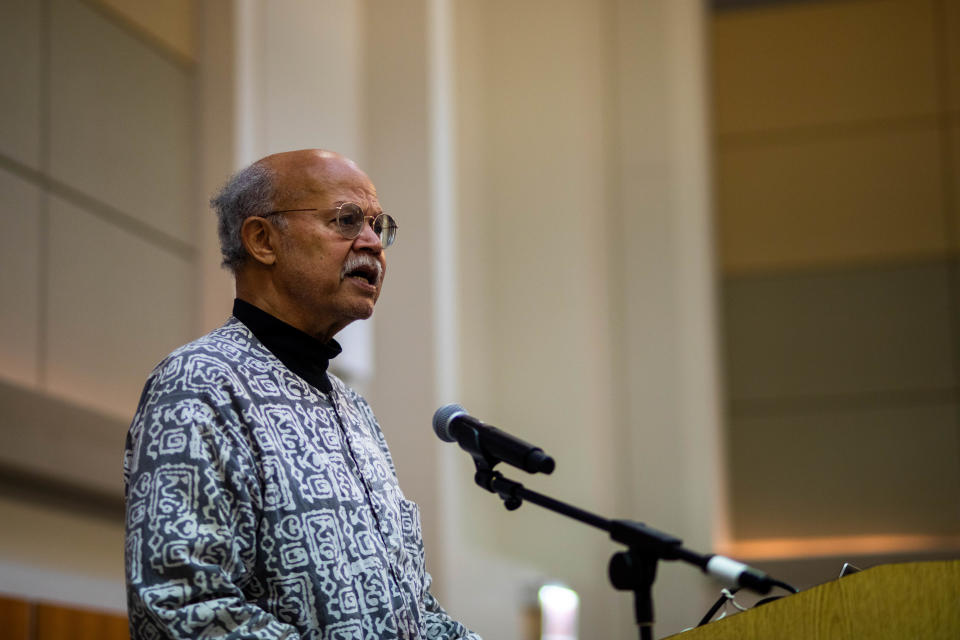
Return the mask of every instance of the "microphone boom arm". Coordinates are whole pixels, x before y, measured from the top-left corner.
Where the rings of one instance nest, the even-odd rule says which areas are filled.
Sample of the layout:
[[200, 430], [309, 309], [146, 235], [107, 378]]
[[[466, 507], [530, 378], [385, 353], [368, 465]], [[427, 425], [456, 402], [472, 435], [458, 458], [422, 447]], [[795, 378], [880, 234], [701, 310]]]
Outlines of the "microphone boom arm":
[[[683, 547], [680, 539], [639, 522], [627, 520], [610, 520], [574, 506], [525, 488], [521, 483], [508, 479], [492, 468], [500, 461], [489, 459], [478, 446], [472, 450], [461, 442], [461, 446], [471, 454], [476, 465], [475, 481], [480, 487], [499, 496], [508, 510], [517, 510], [525, 500], [593, 527], [606, 531], [614, 541], [626, 545], [628, 550], [615, 553], [608, 566], [608, 576], [615, 589], [633, 591], [635, 619], [639, 627], [641, 640], [651, 639], [654, 619], [652, 589], [659, 560], [681, 560], [700, 568], [703, 572], [728, 581], [735, 580], [738, 585], [764, 595], [778, 582], [763, 573], [724, 557], [711, 554], [703, 555]], [[715, 560], [727, 561], [742, 568], [740, 575], [732, 579], [729, 573], [721, 575], [714, 571]]]

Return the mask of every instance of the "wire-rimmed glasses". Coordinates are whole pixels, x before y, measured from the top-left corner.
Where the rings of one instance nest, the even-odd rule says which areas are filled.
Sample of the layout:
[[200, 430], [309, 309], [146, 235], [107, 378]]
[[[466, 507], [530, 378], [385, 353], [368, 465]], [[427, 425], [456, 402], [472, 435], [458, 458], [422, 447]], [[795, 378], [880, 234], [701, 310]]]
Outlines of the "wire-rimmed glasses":
[[395, 242], [398, 226], [394, 218], [385, 212], [375, 216], [366, 216], [359, 204], [349, 202], [345, 202], [334, 208], [328, 210], [313, 208], [268, 211], [264, 216], [294, 212], [311, 211], [325, 212], [337, 211], [336, 220], [338, 232], [346, 239], [355, 239], [360, 235], [367, 220], [372, 220], [371, 226], [380, 239], [381, 244], [385, 249]]

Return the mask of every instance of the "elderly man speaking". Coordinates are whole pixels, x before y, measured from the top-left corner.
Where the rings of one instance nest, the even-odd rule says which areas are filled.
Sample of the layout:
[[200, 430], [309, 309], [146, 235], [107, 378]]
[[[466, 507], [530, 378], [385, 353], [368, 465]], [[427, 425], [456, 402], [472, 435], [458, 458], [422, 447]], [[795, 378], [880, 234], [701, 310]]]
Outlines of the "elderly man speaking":
[[307, 150], [271, 155], [236, 173], [212, 202], [217, 212], [223, 262], [235, 275], [237, 296], [231, 317], [222, 327], [173, 352], [156, 367], [146, 384], [128, 436], [124, 464], [127, 512], [126, 564], [130, 626], [132, 638], [328, 639], [335, 640], [479, 638], [446, 614], [429, 592], [417, 506], [402, 495], [384, 437], [368, 403], [326, 368], [341, 349], [332, 336], [353, 321], [371, 316], [386, 273], [385, 249], [395, 241], [398, 225], [380, 206], [373, 183], [353, 162], [331, 151]]

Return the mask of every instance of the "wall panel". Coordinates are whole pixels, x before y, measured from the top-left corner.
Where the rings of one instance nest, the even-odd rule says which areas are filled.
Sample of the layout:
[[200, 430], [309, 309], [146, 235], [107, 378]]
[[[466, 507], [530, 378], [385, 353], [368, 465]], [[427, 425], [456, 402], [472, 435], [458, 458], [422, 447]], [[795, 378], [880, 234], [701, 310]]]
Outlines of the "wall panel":
[[[119, 503], [124, 432], [148, 371], [167, 351], [190, 338], [194, 321], [192, 248], [194, 241], [194, 69], [134, 26], [88, 0], [2, 0], [0, 7], [0, 207], [5, 232], [0, 242], [0, 320], [5, 331], [0, 347], [1, 432], [6, 441], [0, 464], [0, 591], [121, 611], [124, 607], [122, 554], [123, 526]], [[143, 3], [143, 9], [169, 10], [173, 3]], [[94, 629], [88, 637], [106, 637]]]
[[[917, 539], [960, 532], [960, 456], [958, 419], [956, 254], [960, 244], [960, 139], [956, 110], [960, 73], [960, 4], [951, 0], [826, 0], [806, 3], [788, 3], [716, 13], [713, 27], [718, 233], [724, 273], [723, 324], [726, 357], [731, 517], [735, 539], [905, 534]], [[855, 556], [857, 543], [835, 552]]]
[[960, 3], [955, 0], [938, 0], [943, 8], [943, 27], [941, 31], [945, 38], [945, 50], [946, 58], [944, 66], [945, 72], [945, 80], [947, 84], [947, 107], [955, 112], [960, 112]]
[[189, 340], [192, 332], [191, 263], [111, 225], [58, 198], [51, 200], [49, 315], [48, 330], [49, 340], [48, 386], [50, 390], [79, 404], [129, 419], [132, 415], [146, 376], [157, 362], [171, 350]]
[[949, 200], [949, 208], [946, 212], [949, 228], [952, 234], [951, 241], [954, 254], [960, 253], [960, 115], [956, 115], [952, 120], [946, 131], [948, 146], [949, 170], [946, 174], [949, 181], [947, 196]]
[[79, 503], [92, 499], [99, 503], [107, 502], [119, 508], [123, 494], [122, 476], [119, 463], [123, 444], [123, 437], [130, 419], [108, 417], [101, 412], [83, 409], [70, 402], [52, 397], [48, 394], [0, 382], [0, 404], [3, 408], [3, 420], [0, 425], [4, 446], [0, 451], [0, 493], [5, 482], [17, 481], [30, 487], [39, 493], [57, 486], [57, 492], [68, 495]]
[[[523, 3], [497, 2], [489, 10], [485, 45], [488, 67], [484, 105], [487, 114], [485, 218], [490, 241], [486, 248], [486, 276], [496, 289], [486, 310], [488, 341], [498, 347], [490, 355], [496, 373], [491, 385], [493, 400], [488, 419], [523, 425], [528, 438], [547, 448], [560, 460], [578, 458], [584, 469], [593, 469], [571, 483], [556, 485], [570, 500], [602, 509], [612, 497], [607, 493], [609, 462], [599, 440], [557, 437], [564, 429], [576, 434], [589, 425], [599, 430], [610, 424], [605, 345], [607, 299], [603, 281], [606, 253], [603, 131], [605, 70], [599, 40], [603, 14], [587, 2]], [[512, 546], [502, 537], [518, 535], [496, 514], [500, 539], [476, 534], [478, 545], [499, 544], [501, 549], [545, 563], [559, 552], [558, 546], [542, 547], [536, 527], [519, 534], [522, 545]], [[590, 544], [590, 532], [564, 528], [568, 543]], [[489, 526], [479, 512], [467, 515], [478, 534]], [[569, 562], [568, 572], [585, 574], [584, 558]], [[552, 517], [530, 514], [540, 524], [548, 526]], [[523, 55], [518, 56], [511, 44], [523, 40]], [[557, 402], [557, 398], [578, 398], [577, 402]], [[556, 42], [569, 43], [561, 51]]]
[[53, 0], [51, 4], [51, 90], [50, 169], [53, 177], [163, 232], [187, 242], [193, 242], [194, 109], [192, 75], [78, 0]]
[[715, 124], [720, 135], [865, 120], [878, 120], [932, 114], [937, 107], [933, 0], [873, 0], [869, 2], [827, 2], [791, 3], [751, 10], [721, 12], [714, 17], [712, 34], [716, 55], [714, 69]]
[[950, 291], [948, 268], [943, 262], [909, 265], [764, 275], [726, 279], [724, 289], [724, 325], [726, 329], [726, 363], [728, 396], [736, 408], [738, 402], [757, 400], [782, 400], [816, 402], [816, 398], [891, 393], [949, 391], [957, 384], [952, 352], [946, 346], [951, 342]]
[[4, 0], [0, 5], [0, 85], [3, 89], [0, 93], [0, 148], [0, 154], [6, 155], [33, 168], [39, 168], [41, 153], [40, 146], [41, 108], [41, 11], [42, 3], [35, 0]]
[[124, 544], [124, 525], [122, 517], [107, 517], [79, 501], [68, 498], [36, 499], [26, 500], [5, 486], [0, 486], [0, 519], [5, 523], [0, 529], [0, 591], [30, 598], [58, 601], [122, 612], [125, 606], [123, 552]]
[[191, 61], [196, 58], [195, 21], [199, 3], [194, 0], [164, 0], [160, 2], [145, 0], [91, 0], [101, 4], [118, 14], [161, 46], [165, 47], [185, 61]]
[[[459, 215], [470, 234], [459, 233], [461, 281], [477, 287], [461, 296], [463, 380], [470, 410], [542, 446], [558, 459], [558, 470], [549, 478], [530, 478], [548, 493], [601, 513], [631, 514], [683, 535], [691, 546], [711, 544], [716, 420], [712, 356], [705, 141], [703, 126], [701, 1], [674, 0], [598, 2], [583, 0], [520, 2], [479, 0], [455, 3], [461, 22], [456, 42], [466, 74], [458, 75], [460, 184]], [[611, 591], [602, 572], [610, 552], [597, 534], [537, 508], [509, 514], [470, 484], [470, 460], [459, 458], [454, 472], [466, 480], [459, 502], [469, 505], [461, 526], [471, 547], [513, 567], [507, 575], [546, 573], [573, 586], [582, 597], [581, 637], [634, 637], [629, 596]], [[658, 633], [680, 630], [696, 616], [701, 575], [677, 566], [663, 568], [657, 579]], [[502, 603], [489, 611], [508, 610], [518, 597], [486, 573], [477, 582], [491, 583]]]
[[[289, 3], [280, 11], [264, 11], [264, 40], [262, 68], [270, 71], [263, 73], [260, 99], [262, 106], [263, 153], [315, 147], [331, 149], [348, 156], [362, 167], [366, 167], [361, 130], [363, 114], [362, 75], [364, 36], [360, 26], [363, 16], [359, 2]], [[313, 60], [309, 81], [303, 78], [303, 67], [288, 64], [289, 60]], [[330, 60], [336, 60], [337, 64], [323, 64]]]
[[778, 268], [943, 255], [947, 247], [943, 218], [943, 193], [939, 128], [932, 122], [926, 125], [867, 132], [851, 131], [827, 137], [810, 137], [753, 144], [723, 144], [718, 153], [718, 178], [719, 236], [722, 264], [726, 273]]
[[0, 628], [0, 640], [33, 640], [31, 632], [31, 605], [24, 601], [0, 596], [0, 620], [3, 624]]
[[0, 169], [0, 218], [3, 222], [3, 232], [0, 236], [0, 297], [4, 302], [0, 307], [0, 324], [3, 328], [0, 338], [0, 376], [30, 386], [38, 382], [39, 368], [38, 357], [40, 313], [41, 233], [40, 219], [41, 195], [38, 187]]
[[959, 534], [960, 526], [960, 465], [956, 401], [902, 406], [857, 407], [825, 411], [807, 410], [733, 417], [731, 425], [730, 458], [732, 467], [744, 471], [733, 475], [731, 501], [735, 538], [750, 538], [876, 534]]
[[[485, 1], [454, 3], [461, 14], [457, 45], [466, 73], [458, 78], [457, 109], [467, 119], [458, 161], [474, 171], [462, 172], [459, 218], [477, 217], [463, 223], [472, 234], [457, 234], [464, 251], [456, 250], [461, 277], [482, 287], [460, 298], [465, 402], [469, 410], [543, 447], [558, 460], [558, 471], [548, 479], [530, 479], [551, 494], [606, 514], [614, 510], [614, 451], [607, 447], [616, 428], [611, 413], [609, 305], [606, 286], [612, 239], [607, 229], [611, 198], [605, 142], [610, 82], [607, 4], [580, 0], [523, 2]], [[599, 568], [607, 561], [602, 536], [534, 506], [509, 515], [495, 497], [476, 492], [469, 458], [458, 457], [452, 471], [463, 480], [457, 501], [465, 505], [461, 527], [471, 558], [460, 563], [476, 567], [485, 555], [497, 559], [489, 566], [507, 565], [505, 586], [498, 575], [483, 570], [476, 580], [492, 593], [481, 596], [486, 611], [515, 610], [525, 597], [524, 583], [533, 584], [539, 574], [568, 583], [582, 596], [581, 626], [605, 637], [615, 637], [623, 602], [605, 583]], [[518, 637], [517, 615], [488, 623], [494, 637]]]
[[130, 634], [126, 616], [105, 614], [92, 611], [87, 611], [50, 604], [37, 604], [36, 609], [36, 640], [129, 640]]

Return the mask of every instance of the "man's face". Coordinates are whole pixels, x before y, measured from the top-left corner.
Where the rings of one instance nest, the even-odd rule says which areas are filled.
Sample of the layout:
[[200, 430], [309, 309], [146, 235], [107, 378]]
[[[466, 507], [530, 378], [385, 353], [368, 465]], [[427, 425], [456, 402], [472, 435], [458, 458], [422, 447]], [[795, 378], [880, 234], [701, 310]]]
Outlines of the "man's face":
[[374, 187], [367, 176], [351, 162], [338, 156], [329, 157], [313, 156], [291, 171], [282, 173], [281, 194], [277, 209], [315, 208], [319, 210], [283, 214], [288, 225], [282, 230], [277, 262], [275, 284], [284, 298], [291, 302], [299, 326], [317, 337], [328, 338], [354, 320], [370, 318], [380, 292], [386, 267], [384, 251], [379, 238], [367, 219], [359, 236], [353, 239], [344, 238], [337, 229], [336, 208], [346, 202], [357, 203], [367, 216], [375, 216], [382, 212]]

